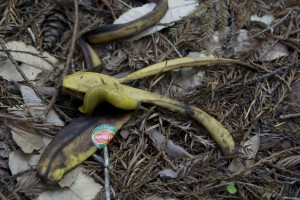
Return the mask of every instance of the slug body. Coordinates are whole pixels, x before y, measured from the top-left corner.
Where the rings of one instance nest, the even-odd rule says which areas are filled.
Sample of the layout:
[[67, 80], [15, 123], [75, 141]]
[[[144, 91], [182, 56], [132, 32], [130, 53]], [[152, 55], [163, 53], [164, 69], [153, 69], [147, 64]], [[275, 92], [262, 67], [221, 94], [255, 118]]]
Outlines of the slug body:
[[112, 105], [118, 108], [125, 110], [131, 110], [136, 109], [138, 105], [138, 101], [128, 96], [128, 95], [121, 91], [110, 87], [105, 85], [99, 85], [92, 87], [87, 90], [85, 96], [84, 95], [83, 105], [79, 108], [80, 112], [87, 114], [91, 114], [92, 112], [99, 103], [103, 101], [106, 101]]

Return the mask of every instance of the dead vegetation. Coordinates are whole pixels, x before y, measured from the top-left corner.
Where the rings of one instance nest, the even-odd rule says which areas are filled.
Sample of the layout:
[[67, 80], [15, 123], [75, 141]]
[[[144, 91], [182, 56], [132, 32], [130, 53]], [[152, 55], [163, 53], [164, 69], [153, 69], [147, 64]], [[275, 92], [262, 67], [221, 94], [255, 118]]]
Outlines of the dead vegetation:
[[[220, 121], [232, 134], [239, 150], [234, 157], [225, 157], [209, 136], [204, 128], [185, 118], [162, 109], [148, 106], [146, 110], [139, 110], [109, 146], [112, 196], [116, 199], [157, 199], [161, 198], [194, 199], [300, 199], [300, 123], [299, 119], [300, 107], [299, 65], [300, 41], [300, 9], [298, 0], [263, 1], [259, 0], [240, 1], [236, 0], [224, 0], [212, 1], [206, 0], [200, 2], [198, 9], [191, 15], [170, 27], [152, 35], [130, 43], [116, 42], [100, 46], [97, 50], [100, 56], [109, 60], [110, 65], [100, 71], [111, 75], [126, 73], [163, 60], [184, 56], [193, 51], [226, 58], [235, 58], [252, 64], [257, 70], [251, 70], [237, 66], [224, 67], [220, 66], [211, 70], [206, 70], [200, 85], [186, 92], [172, 82], [181, 76], [180, 72], [169, 73], [163, 76], [148, 78], [135, 83], [135, 86], [165, 94], [184, 102], [201, 108]], [[40, 51], [48, 52], [69, 68], [68, 73], [84, 69], [82, 54], [78, 45], [72, 48], [72, 34], [76, 33], [77, 37], [86, 30], [110, 23], [117, 17], [128, 9], [127, 4], [135, 6], [142, 4], [137, 1], [117, 1], [112, 0], [90, 1], [81, 1], [78, 12], [74, 11], [74, 1], [45, 1], [12, 0], [0, 2], [0, 29], [1, 45], [14, 40], [33, 45]], [[0, 95], [1, 120], [0, 139], [0, 199], [29, 199], [50, 186], [40, 187], [38, 178], [33, 170], [24, 171], [23, 174], [30, 175], [27, 181], [22, 184], [16, 180], [21, 174], [12, 175], [8, 165], [8, 153], [19, 149], [11, 135], [11, 129], [22, 127], [36, 134], [55, 135], [57, 128], [47, 124], [34, 117], [19, 117], [9, 112], [10, 107], [21, 108], [24, 102], [16, 85], [25, 83], [36, 89], [29, 79], [18, 84], [1, 78]], [[66, 121], [79, 115], [76, 109], [79, 102], [69, 97], [58, 93], [55, 106]], [[94, 157], [84, 162], [83, 167], [97, 182], [103, 185], [103, 163]], [[259, 16], [272, 15], [274, 19], [270, 27], [263, 27], [249, 19], [255, 14]], [[44, 86], [57, 87], [63, 70], [57, 67], [53, 72], [53, 79], [41, 81]], [[51, 98], [44, 93], [38, 92], [48, 105]], [[241, 38], [242, 31], [247, 31], [247, 37]], [[98, 151], [97, 155], [103, 157], [102, 151]], [[238, 190], [234, 193], [229, 186]], [[1, 48], [0, 52], [10, 53]], [[78, 22], [78, 30], [73, 28]], [[97, 199], [104, 197], [102, 192]], [[76, 23], [76, 16], [80, 19]], [[280, 49], [274, 52], [275, 47]]]

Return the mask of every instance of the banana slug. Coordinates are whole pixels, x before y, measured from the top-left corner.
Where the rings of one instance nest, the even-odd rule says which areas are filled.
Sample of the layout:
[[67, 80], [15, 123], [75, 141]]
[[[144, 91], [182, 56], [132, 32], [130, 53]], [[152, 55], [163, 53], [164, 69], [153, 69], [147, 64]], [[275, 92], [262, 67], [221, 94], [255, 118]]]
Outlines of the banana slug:
[[92, 87], [87, 90], [83, 100], [83, 105], [79, 108], [80, 112], [87, 114], [91, 114], [92, 112], [99, 103], [103, 101], [106, 101], [112, 105], [118, 108], [125, 110], [132, 110], [137, 108], [138, 106], [138, 101], [137, 101], [126, 94], [120, 90], [115, 89], [105, 85], [98, 85], [93, 87]]
[[[64, 78], [63, 83], [63, 87], [68, 90], [84, 93], [86, 93], [84, 100], [84, 105], [87, 105], [88, 110], [84, 112], [91, 112], [101, 100], [106, 100], [117, 107], [120, 104], [119, 108], [130, 108], [135, 109], [141, 105], [135, 106], [138, 104], [142, 104], [144, 103], [151, 104], [162, 107], [181, 114], [194, 119], [197, 123], [201, 124], [205, 127], [221, 148], [225, 155], [233, 155], [235, 151], [235, 146], [233, 138], [228, 130], [217, 120], [213, 117], [209, 115], [204, 111], [196, 107], [190, 106], [173, 99], [158, 94], [132, 87], [122, 84], [123, 80], [122, 80], [102, 74], [93, 72], [76, 72]], [[104, 95], [111, 92], [112, 96], [108, 97]], [[138, 73], [135, 77], [140, 77]], [[103, 91], [104, 87], [106, 91]]]

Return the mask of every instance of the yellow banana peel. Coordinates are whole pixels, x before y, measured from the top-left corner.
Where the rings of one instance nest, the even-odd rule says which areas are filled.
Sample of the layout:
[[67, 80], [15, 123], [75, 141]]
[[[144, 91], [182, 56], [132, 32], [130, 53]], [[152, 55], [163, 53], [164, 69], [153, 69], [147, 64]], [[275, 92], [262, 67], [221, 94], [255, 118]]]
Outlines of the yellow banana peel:
[[100, 124], [111, 124], [115, 126], [118, 131], [122, 126], [125, 123], [130, 119], [130, 113], [117, 114], [111, 113], [109, 114], [105, 114], [101, 116], [94, 116], [90, 117], [86, 116], [83, 116], [74, 120], [67, 126], [60, 131], [53, 139], [46, 148], [39, 161], [37, 167], [37, 173], [45, 180], [49, 183], [55, 183], [61, 179], [66, 173], [81, 163], [97, 151], [97, 147], [94, 144], [91, 138], [91, 134], [94, 129]]
[[[250, 66], [249, 65], [240, 61], [230, 59], [210, 58], [180, 58], [172, 60], [164, 61], [135, 72], [123, 78], [117, 78], [102, 74], [93, 72], [79, 72], [66, 76], [63, 81], [63, 87], [69, 90], [84, 93], [89, 92], [84, 96], [85, 113], [91, 113], [95, 106], [94, 100], [98, 102], [106, 99], [97, 93], [96, 90], [90, 88], [98, 87], [98, 89], [104, 86], [112, 89], [106, 91], [104, 95], [109, 95], [110, 91], [119, 92], [120, 100], [126, 96], [129, 100], [138, 104], [147, 103], [159, 106], [192, 118], [197, 122], [204, 126], [226, 155], [232, 155], [234, 152], [235, 146], [233, 138], [227, 129], [217, 120], [199, 108], [187, 105], [178, 101], [158, 94], [135, 88], [122, 84], [124, 82], [131, 81], [137, 79], [172, 70], [184, 67], [198, 67], [202, 69], [207, 67], [212, 64], [238, 64], [246, 66]], [[127, 107], [125, 100], [123, 108], [134, 109], [136, 106]], [[95, 96], [101, 97], [96, 99]], [[109, 102], [113, 105], [115, 103]]]

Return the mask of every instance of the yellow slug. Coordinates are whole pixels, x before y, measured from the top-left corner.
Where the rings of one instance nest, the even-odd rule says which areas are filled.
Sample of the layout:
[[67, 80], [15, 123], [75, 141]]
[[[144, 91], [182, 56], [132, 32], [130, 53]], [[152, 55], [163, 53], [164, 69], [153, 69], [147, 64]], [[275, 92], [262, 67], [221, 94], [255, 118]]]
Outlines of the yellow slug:
[[138, 101], [128, 96], [128, 95], [121, 91], [110, 87], [105, 85], [98, 85], [93, 87], [92, 87], [87, 90], [83, 100], [83, 105], [79, 108], [80, 112], [87, 114], [91, 114], [94, 109], [100, 102], [105, 101], [118, 108], [125, 110], [131, 110], [136, 109], [138, 105]]

